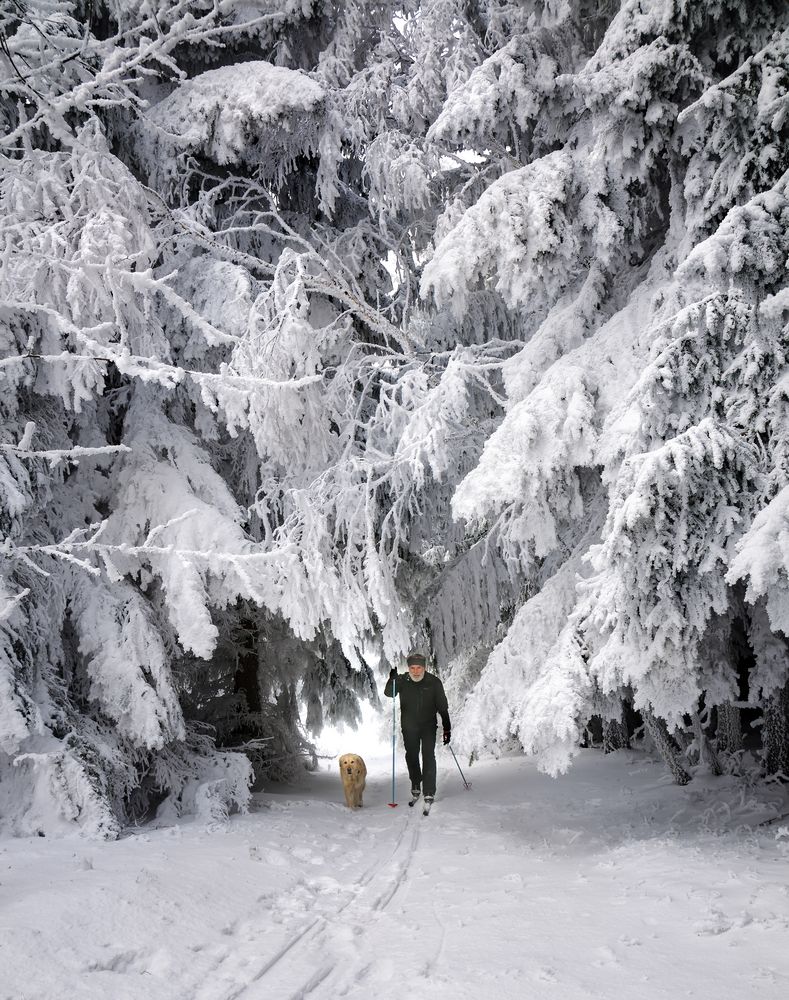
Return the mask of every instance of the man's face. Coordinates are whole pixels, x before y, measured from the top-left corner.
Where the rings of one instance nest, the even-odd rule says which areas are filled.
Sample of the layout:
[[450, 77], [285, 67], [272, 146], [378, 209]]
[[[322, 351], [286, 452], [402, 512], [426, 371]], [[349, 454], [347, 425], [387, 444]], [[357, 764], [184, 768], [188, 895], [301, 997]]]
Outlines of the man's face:
[[425, 672], [425, 665], [419, 664], [408, 664], [409, 675], [413, 681], [418, 682], [423, 679]]

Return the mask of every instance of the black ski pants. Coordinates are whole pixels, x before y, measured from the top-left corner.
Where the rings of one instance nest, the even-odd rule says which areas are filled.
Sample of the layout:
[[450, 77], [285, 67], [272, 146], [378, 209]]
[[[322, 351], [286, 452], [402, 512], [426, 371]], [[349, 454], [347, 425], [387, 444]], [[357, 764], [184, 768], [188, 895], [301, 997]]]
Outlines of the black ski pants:
[[434, 722], [416, 727], [402, 728], [407, 766], [412, 789], [421, 788], [425, 796], [434, 796], [436, 789], [436, 765], [435, 750], [437, 726]]

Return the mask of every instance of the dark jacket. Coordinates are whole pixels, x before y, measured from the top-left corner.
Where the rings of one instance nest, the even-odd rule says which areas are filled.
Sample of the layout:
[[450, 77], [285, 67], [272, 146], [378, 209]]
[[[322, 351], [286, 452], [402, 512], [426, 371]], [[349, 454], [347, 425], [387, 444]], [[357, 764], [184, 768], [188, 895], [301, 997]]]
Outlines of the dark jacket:
[[[401, 724], [403, 729], [417, 729], [427, 725], [436, 725], [436, 714], [440, 715], [444, 730], [450, 730], [450, 720], [447, 701], [442, 683], [437, 676], [426, 671], [421, 681], [415, 683], [408, 673], [396, 675], [396, 696], [400, 697], [401, 711]], [[393, 697], [393, 679], [391, 675], [384, 689], [385, 696]]]

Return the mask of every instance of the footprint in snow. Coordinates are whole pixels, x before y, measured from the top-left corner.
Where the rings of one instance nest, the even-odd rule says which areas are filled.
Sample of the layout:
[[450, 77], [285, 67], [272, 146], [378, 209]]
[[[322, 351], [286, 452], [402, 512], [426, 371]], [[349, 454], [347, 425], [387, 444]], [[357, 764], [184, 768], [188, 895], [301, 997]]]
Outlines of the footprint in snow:
[[105, 959], [92, 960], [85, 966], [85, 971], [92, 972], [107, 972], [124, 973], [134, 966], [141, 954], [140, 952], [133, 950], [128, 950], [108, 955]]
[[291, 855], [298, 860], [315, 865], [323, 864], [323, 858], [312, 853], [308, 848], [298, 847], [290, 851]]
[[316, 892], [312, 885], [300, 880], [290, 891], [287, 896], [283, 896], [278, 899], [273, 913], [274, 919], [286, 917], [300, 914], [311, 909], [315, 902]]
[[262, 857], [268, 864], [274, 867], [288, 867], [290, 863], [288, 858], [283, 854], [278, 851], [271, 849], [263, 851]]
[[713, 936], [725, 933], [732, 929], [735, 924], [720, 911], [712, 911], [707, 918], [694, 924], [693, 929], [697, 936]]
[[319, 894], [334, 893], [341, 893], [346, 887], [331, 876], [320, 876], [316, 878], [307, 880], [306, 885], [309, 889]]
[[592, 965], [597, 968], [615, 967], [620, 964], [616, 955], [612, 949], [606, 945], [597, 949], [597, 952], [600, 957], [592, 962]]

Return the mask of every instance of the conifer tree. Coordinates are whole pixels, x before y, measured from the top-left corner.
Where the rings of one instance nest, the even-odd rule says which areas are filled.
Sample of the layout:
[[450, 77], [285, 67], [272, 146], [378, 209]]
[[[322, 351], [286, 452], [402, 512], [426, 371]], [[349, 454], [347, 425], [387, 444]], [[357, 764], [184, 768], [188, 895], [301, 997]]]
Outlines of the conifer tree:
[[[0, 14], [2, 273], [0, 284], [1, 451], [0, 788], [15, 829], [35, 830], [59, 816], [111, 837], [131, 815], [199, 809], [213, 819], [245, 804], [252, 775], [311, 759], [298, 704], [312, 726], [358, 715], [358, 696], [375, 698], [373, 662], [394, 663], [416, 640], [427, 645], [462, 711], [455, 731], [470, 751], [516, 739], [552, 774], [567, 768], [592, 713], [613, 733], [625, 701], [641, 713], [679, 781], [690, 773], [667, 734], [691, 726], [697, 761], [713, 759], [700, 721], [746, 697], [777, 719], [768, 767], [781, 768], [787, 573], [780, 536], [787, 491], [785, 390], [789, 16], [782, 0], [626, 0], [621, 4], [566, 0], [240, 2], [21, 0]], [[753, 660], [731, 654], [734, 627], [747, 634]]]
[[[157, 805], [176, 812], [198, 808], [213, 818], [247, 802], [251, 771], [247, 757], [215, 748], [245, 745], [258, 765], [281, 773], [307, 752], [296, 697], [309, 701], [313, 717], [355, 717], [357, 695], [373, 696], [371, 676], [359, 652], [373, 632], [367, 585], [377, 585], [381, 608], [390, 597], [392, 573], [376, 548], [380, 514], [369, 508], [371, 470], [355, 469], [354, 442], [376, 410], [378, 367], [403, 365], [398, 328], [370, 292], [384, 271], [357, 189], [360, 153], [372, 136], [357, 124], [360, 101], [372, 111], [385, 100], [374, 79], [349, 94], [349, 80], [373, 73], [387, 49], [394, 8], [298, 6], [166, 2], [142, 5], [31, 2], [3, 14], [4, 215], [3, 324], [4, 507], [2, 771], [9, 821], [19, 831], [52, 824], [55, 814], [111, 837], [123, 821]], [[404, 646], [405, 626], [392, 621], [396, 642]], [[47, 816], [36, 810], [50, 796]]]
[[[463, 310], [463, 291], [484, 283], [499, 292], [507, 309], [525, 318], [527, 343], [504, 367], [505, 418], [485, 445], [481, 460], [456, 491], [452, 509], [476, 532], [486, 532], [509, 565], [518, 564], [531, 590], [468, 702], [465, 719], [471, 745], [494, 744], [514, 734], [553, 771], [566, 767], [598, 692], [617, 700], [628, 692], [646, 716], [681, 726], [700, 708], [738, 700], [736, 664], [719, 660], [713, 670], [704, 650], [740, 605], [735, 585], [766, 548], [750, 538], [753, 519], [783, 485], [782, 397], [785, 273], [784, 206], [787, 163], [787, 16], [778, 3], [623, 3], [592, 53], [572, 14], [535, 32], [544, 56], [527, 73], [533, 119], [522, 116], [524, 94], [509, 60], [532, 51], [520, 36], [500, 49], [449, 98], [432, 134], [471, 145], [478, 126], [482, 156], [494, 117], [511, 161], [442, 234], [424, 271], [422, 293]], [[764, 575], [756, 571], [747, 600], [765, 593]], [[551, 617], [536, 611], [549, 586]], [[480, 110], [513, 108], [510, 119]], [[561, 50], [562, 73], [548, 60]], [[661, 738], [670, 766], [675, 755]]]

